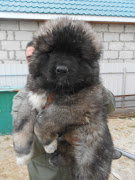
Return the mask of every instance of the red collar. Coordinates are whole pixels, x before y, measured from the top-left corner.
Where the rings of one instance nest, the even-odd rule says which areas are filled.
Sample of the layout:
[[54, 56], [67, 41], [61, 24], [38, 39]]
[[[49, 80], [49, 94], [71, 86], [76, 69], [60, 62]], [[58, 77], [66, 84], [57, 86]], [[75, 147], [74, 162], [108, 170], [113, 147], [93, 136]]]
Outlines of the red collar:
[[47, 99], [47, 101], [45, 105], [45, 108], [47, 108], [51, 102], [53, 98], [54, 94], [52, 93], [50, 93]]

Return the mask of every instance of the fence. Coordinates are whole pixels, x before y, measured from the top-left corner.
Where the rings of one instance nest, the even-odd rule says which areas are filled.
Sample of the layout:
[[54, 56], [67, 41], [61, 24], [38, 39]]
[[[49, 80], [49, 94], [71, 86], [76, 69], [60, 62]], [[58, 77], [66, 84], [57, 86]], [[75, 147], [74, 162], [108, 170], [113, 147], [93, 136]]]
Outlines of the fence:
[[133, 63], [102, 63], [101, 66], [101, 75], [103, 82], [104, 86], [108, 88], [111, 92], [112, 91], [115, 96], [116, 102], [116, 107], [135, 107], [135, 69], [135, 64]]
[[[107, 88], [115, 95], [116, 99], [116, 107], [128, 107], [135, 106], [135, 63], [101, 63], [100, 66], [101, 78], [104, 85]], [[27, 64], [1, 64], [0, 67], [0, 89], [1, 91], [6, 90], [21, 89], [25, 85], [28, 72]]]

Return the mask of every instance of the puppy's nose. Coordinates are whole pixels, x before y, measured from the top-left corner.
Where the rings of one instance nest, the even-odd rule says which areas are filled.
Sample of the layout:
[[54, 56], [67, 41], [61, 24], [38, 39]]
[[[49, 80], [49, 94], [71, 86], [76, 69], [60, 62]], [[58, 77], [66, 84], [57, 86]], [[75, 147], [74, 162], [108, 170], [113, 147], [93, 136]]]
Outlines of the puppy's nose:
[[68, 73], [68, 68], [65, 66], [58, 66], [56, 69], [56, 73], [59, 74], [64, 74]]

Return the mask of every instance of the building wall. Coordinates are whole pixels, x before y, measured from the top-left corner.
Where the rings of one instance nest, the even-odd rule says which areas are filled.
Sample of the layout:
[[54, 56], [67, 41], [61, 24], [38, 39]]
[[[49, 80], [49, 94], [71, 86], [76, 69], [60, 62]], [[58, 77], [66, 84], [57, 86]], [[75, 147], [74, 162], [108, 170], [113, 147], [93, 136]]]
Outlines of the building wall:
[[[135, 90], [135, 86], [133, 83], [135, 80], [135, 70], [134, 66], [135, 60], [135, 25], [119, 24], [97, 24], [92, 23], [93, 27], [97, 33], [103, 45], [103, 53], [102, 55], [100, 69], [101, 67], [101, 78], [103, 83], [105, 87], [109, 89], [115, 96], [120, 95], [130, 95], [134, 94]], [[26, 77], [28, 72], [25, 56], [25, 52], [26, 44], [31, 40], [34, 35], [34, 33], [39, 27], [43, 22], [34, 21], [14, 20], [0, 20], [0, 81], [0, 87], [7, 88], [12, 88], [17, 89], [21, 88], [25, 85], [26, 81]], [[135, 99], [133, 95], [132, 97], [127, 97], [125, 102], [123, 98], [116, 98], [116, 107], [125, 107], [134, 106]]]
[[106, 62], [112, 62], [110, 63], [117, 62], [117, 63], [120, 62], [120, 63], [127, 62], [135, 62], [135, 23], [134, 25], [118, 24], [93, 24], [94, 28], [98, 34], [103, 44], [103, 51], [102, 60]]
[[[92, 24], [99, 37], [103, 44], [103, 50], [102, 59], [101, 57], [102, 62], [112, 63], [135, 62], [135, 25], [119, 24]], [[25, 49], [26, 45], [32, 38], [34, 34], [34, 33], [39, 27], [42, 23], [42, 22], [31, 21], [17, 20], [0, 20], [0, 64], [7, 63], [20, 63], [18, 64], [26, 63], [25, 58]]]

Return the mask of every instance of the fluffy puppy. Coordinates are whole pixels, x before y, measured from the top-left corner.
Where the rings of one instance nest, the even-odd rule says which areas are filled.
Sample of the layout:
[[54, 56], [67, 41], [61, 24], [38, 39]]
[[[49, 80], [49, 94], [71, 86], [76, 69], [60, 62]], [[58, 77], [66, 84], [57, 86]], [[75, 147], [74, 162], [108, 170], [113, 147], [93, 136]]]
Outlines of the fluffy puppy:
[[48, 107], [43, 110], [38, 116], [34, 127], [34, 131], [48, 153], [51, 150], [49, 145], [51, 144], [56, 147], [56, 139], [58, 135], [69, 131], [75, 141], [70, 147], [70, 151], [66, 150], [69, 158], [72, 163], [72, 169], [74, 180], [86, 180], [90, 179], [103, 180], [108, 178], [112, 159], [113, 145], [110, 133], [107, 126], [105, 109], [103, 99], [103, 88], [100, 81], [99, 74], [99, 66], [98, 61], [101, 54], [101, 47], [95, 34], [92, 30], [90, 25], [86, 23], [78, 22], [65, 19], [60, 19], [49, 22], [42, 26], [34, 40], [35, 44], [35, 52], [31, 60], [30, 67], [30, 75], [28, 79], [28, 89], [34, 94], [43, 94], [45, 91], [47, 97], [53, 94], [53, 98]]
[[[106, 117], [106, 113], [103, 100], [103, 88], [99, 76], [99, 66], [98, 61], [101, 54], [101, 46], [95, 34], [88, 23], [79, 22], [66, 19], [59, 19], [57, 20], [49, 21], [42, 26], [34, 38], [34, 43], [35, 51], [31, 59], [29, 67], [30, 74], [27, 83], [28, 97], [27, 101], [33, 109], [31, 118], [24, 118], [24, 122], [19, 120], [17, 127], [21, 124], [21, 129], [25, 128], [24, 124], [33, 122], [33, 116], [37, 116], [37, 111], [40, 112], [30, 130], [28, 130], [30, 134], [35, 133], [47, 152], [52, 153], [57, 149], [57, 137], [62, 134], [70, 134], [73, 140], [71, 145], [67, 144], [63, 141], [58, 144], [58, 156], [56, 155], [52, 157], [52, 163], [61, 161], [70, 163], [72, 174], [74, 180], [104, 180], [108, 179], [113, 155], [113, 145], [110, 133], [107, 124]], [[31, 154], [32, 139], [32, 135], [27, 137], [27, 142], [23, 144], [26, 145], [29, 140], [26, 150], [22, 144], [16, 150], [19, 158], [19, 152], [24, 152], [24, 148], [27, 155]], [[15, 129], [14, 133], [19, 133]]]

